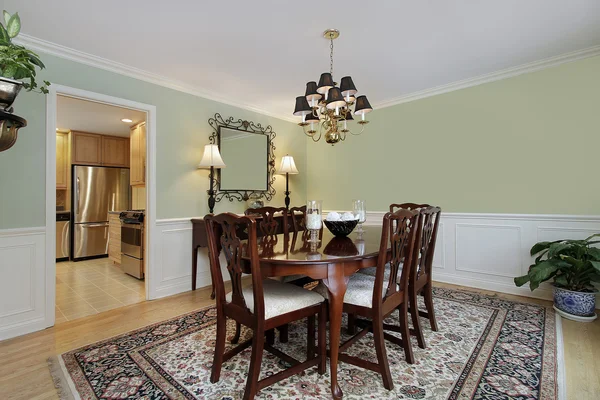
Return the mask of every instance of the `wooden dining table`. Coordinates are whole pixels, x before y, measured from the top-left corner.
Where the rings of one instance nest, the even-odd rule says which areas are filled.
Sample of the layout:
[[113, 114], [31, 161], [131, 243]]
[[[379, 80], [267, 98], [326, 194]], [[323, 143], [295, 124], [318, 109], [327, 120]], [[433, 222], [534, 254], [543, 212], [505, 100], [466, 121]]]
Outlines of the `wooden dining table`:
[[[305, 275], [316, 280], [322, 280], [329, 292], [329, 321], [331, 384], [332, 394], [335, 399], [342, 399], [343, 393], [338, 383], [338, 359], [341, 331], [343, 302], [349, 277], [361, 269], [376, 266], [379, 251], [381, 235], [381, 228], [376, 226], [366, 226], [362, 235], [354, 233], [347, 237], [335, 237], [325, 228], [321, 240], [316, 246], [309, 243], [301, 232], [296, 234], [282, 235], [277, 235], [276, 244], [272, 240], [268, 243], [259, 241], [259, 254], [261, 271], [263, 278], [297, 275]], [[247, 261], [244, 272], [251, 272]], [[249, 261], [249, 256], [243, 255], [244, 260]]]

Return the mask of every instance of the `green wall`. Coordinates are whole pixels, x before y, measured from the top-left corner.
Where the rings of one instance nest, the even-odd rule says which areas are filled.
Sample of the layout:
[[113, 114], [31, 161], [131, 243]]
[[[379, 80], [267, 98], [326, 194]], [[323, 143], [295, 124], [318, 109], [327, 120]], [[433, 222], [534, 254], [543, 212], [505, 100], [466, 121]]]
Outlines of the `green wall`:
[[[154, 105], [157, 107], [157, 219], [200, 216], [207, 213], [208, 171], [195, 169], [212, 130], [206, 121], [218, 111], [225, 118], [230, 116], [251, 120], [264, 126], [271, 125], [277, 135], [275, 139], [277, 164], [285, 153], [292, 154], [301, 173], [291, 179], [292, 203], [303, 202], [306, 197], [306, 146], [303, 134], [295, 124], [194, 96], [120, 75], [48, 55], [41, 54], [48, 69], [40, 76], [55, 83]], [[21, 93], [15, 104], [16, 113], [28, 120], [28, 126], [20, 131], [18, 140], [14, 147], [0, 154], [0, 229], [45, 226], [45, 96], [39, 94]], [[225, 201], [217, 205], [215, 212], [231, 211], [240, 213], [245, 207], [245, 203]], [[275, 184], [277, 194], [272, 203], [283, 206], [284, 178], [278, 175]]]
[[445, 212], [465, 212], [563, 214], [600, 214], [600, 190], [598, 174], [598, 155], [600, 151], [600, 57], [594, 57], [507, 79], [378, 110], [368, 115], [370, 122], [362, 136], [353, 136], [333, 147], [322, 142], [307, 141], [309, 197], [324, 200], [323, 207], [329, 210], [349, 210], [353, 198], [366, 199], [368, 211], [384, 211], [391, 202], [428, 202], [440, 205]]

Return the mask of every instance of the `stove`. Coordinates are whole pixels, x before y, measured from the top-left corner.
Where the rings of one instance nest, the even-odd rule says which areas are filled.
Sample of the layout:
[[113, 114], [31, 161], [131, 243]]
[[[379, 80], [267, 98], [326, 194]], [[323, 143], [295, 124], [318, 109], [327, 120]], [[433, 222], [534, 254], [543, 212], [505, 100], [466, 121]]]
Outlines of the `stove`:
[[139, 279], [144, 279], [144, 217], [145, 215], [143, 210], [122, 211], [119, 215], [121, 222], [121, 266], [124, 272]]

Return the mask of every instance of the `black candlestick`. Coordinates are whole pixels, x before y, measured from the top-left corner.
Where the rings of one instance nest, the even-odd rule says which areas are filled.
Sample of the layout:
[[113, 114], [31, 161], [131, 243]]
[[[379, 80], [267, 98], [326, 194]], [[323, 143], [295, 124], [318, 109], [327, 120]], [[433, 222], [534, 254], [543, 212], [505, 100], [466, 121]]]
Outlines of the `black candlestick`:
[[210, 182], [210, 188], [208, 192], [209, 197], [208, 201], [209, 211], [212, 214], [214, 211], [215, 201], [214, 182], [214, 168], [212, 165], [210, 168], [210, 176], [209, 174]]
[[289, 175], [290, 174], [286, 173], [286, 191], [284, 192], [285, 196], [285, 203], [286, 209], [289, 209], [290, 201], [290, 199], [289, 194], [291, 193], [289, 190]]

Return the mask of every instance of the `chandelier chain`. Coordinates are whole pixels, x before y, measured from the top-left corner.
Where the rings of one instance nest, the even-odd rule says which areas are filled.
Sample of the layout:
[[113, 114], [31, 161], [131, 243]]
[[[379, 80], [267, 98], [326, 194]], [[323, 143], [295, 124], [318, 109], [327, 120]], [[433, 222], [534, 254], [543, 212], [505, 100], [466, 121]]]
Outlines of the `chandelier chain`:
[[333, 77], [333, 50], [334, 52], [333, 46], [334, 48], [333, 41], [333, 34], [331, 34], [330, 37], [330, 73]]

